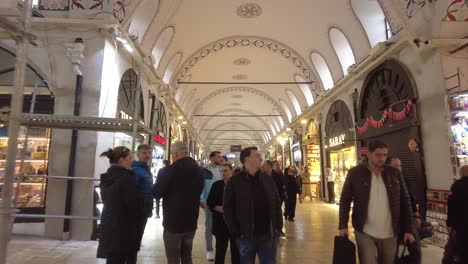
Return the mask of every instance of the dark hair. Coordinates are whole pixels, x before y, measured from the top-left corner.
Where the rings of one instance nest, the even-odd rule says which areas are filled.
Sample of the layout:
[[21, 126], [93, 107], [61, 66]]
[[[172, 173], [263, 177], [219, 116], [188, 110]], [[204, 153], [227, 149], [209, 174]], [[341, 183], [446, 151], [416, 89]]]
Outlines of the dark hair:
[[167, 160], [163, 160], [162, 164], [163, 162], [163, 165], [167, 166], [171, 163]]
[[273, 167], [273, 162], [270, 160], [266, 160], [265, 159], [264, 164], [268, 164], [269, 166]]
[[146, 150], [150, 150], [152, 149], [151, 146], [150, 146], [146, 144], [142, 144], [141, 146], [140, 144], [137, 148], [137, 151]]
[[209, 159], [210, 157], [210, 159], [214, 157], [218, 154], [220, 154], [220, 152], [218, 151], [212, 151], [210, 154]]
[[101, 153], [100, 157], [108, 157], [111, 164], [118, 163], [120, 159], [120, 158], [124, 158], [131, 154], [130, 149], [126, 147], [122, 146], [118, 146], [120, 147], [116, 147], [113, 149], [109, 148], [108, 150], [102, 153]]
[[222, 167], [227, 167], [232, 171], [233, 170], [233, 166], [231, 164], [225, 163], [227, 164], [223, 164]]
[[383, 142], [379, 140], [373, 140], [369, 142], [368, 151], [371, 153], [375, 151], [377, 149], [381, 149], [383, 148], [388, 149], [388, 145]]
[[256, 151], [259, 149], [256, 147], [248, 147], [246, 148], [245, 148], [241, 151], [240, 156], [240, 160], [243, 165], [245, 162], [246, 157], [250, 156], [252, 151], [254, 150]]

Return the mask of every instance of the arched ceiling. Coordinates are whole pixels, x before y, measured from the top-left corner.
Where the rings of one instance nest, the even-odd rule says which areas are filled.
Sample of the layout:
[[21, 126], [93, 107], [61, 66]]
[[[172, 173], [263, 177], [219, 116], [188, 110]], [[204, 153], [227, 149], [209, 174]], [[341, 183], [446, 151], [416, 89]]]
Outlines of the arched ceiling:
[[[141, 47], [150, 55], [162, 32], [170, 26], [173, 30], [173, 34], [165, 50], [157, 64], [160, 77], [164, 76], [165, 70], [169, 68], [173, 73], [169, 82], [172, 94], [192, 125], [211, 150], [224, 149], [231, 144], [250, 145], [261, 145], [274, 136], [290, 122], [284, 103], [292, 114], [292, 119], [297, 118], [295, 114], [298, 107], [303, 112], [326, 91], [317, 71], [327, 72], [327, 69], [316, 69], [310, 58], [313, 52], [320, 54], [331, 75], [327, 78], [335, 83], [346, 75], [331, 42], [329, 32], [332, 27], [342, 32], [348, 42], [356, 62], [361, 61], [368, 53], [371, 47], [365, 30], [356, 14], [368, 14], [370, 9], [355, 13], [349, 0], [335, 0], [321, 1], [299, 0], [290, 1], [278, 0], [225, 1], [204, 0], [160, 1], [160, 8], [146, 31]], [[309, 83], [310, 93], [293, 83], [302, 79]], [[375, 7], [375, 1], [361, 0], [352, 0], [361, 4], [353, 4], [365, 9], [366, 2]], [[181, 61], [176, 65], [170, 62], [177, 53]], [[259, 82], [276, 83], [283, 84], [251, 84]], [[179, 81], [197, 82], [180, 85]], [[293, 94], [297, 100], [292, 100], [287, 91]], [[216, 84], [208, 84], [204, 82], [216, 82]]]

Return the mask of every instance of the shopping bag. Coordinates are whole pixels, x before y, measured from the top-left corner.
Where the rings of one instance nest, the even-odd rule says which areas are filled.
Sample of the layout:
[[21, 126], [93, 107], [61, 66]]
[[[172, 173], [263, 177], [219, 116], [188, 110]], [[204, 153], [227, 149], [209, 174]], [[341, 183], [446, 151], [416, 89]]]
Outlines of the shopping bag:
[[334, 243], [333, 264], [355, 264], [356, 262], [356, 249], [355, 245], [352, 241], [351, 242], [347, 236], [335, 236]]
[[401, 253], [399, 253], [399, 248], [397, 248], [397, 254], [395, 262], [395, 264], [416, 264], [416, 262], [412, 257], [411, 255], [406, 255], [407, 245], [405, 244]]

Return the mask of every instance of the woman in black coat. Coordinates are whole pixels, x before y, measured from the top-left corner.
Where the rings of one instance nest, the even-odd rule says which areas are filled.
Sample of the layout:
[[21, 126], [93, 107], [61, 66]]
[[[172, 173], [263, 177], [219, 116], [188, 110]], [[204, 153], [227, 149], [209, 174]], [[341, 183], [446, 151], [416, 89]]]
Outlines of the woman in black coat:
[[137, 228], [138, 217], [138, 190], [134, 180], [135, 175], [131, 169], [132, 156], [130, 150], [125, 147], [117, 147], [100, 154], [109, 158], [111, 165], [107, 172], [101, 175], [100, 184], [101, 197], [104, 205], [101, 220], [101, 225], [97, 258], [107, 258], [107, 264], [136, 264], [137, 260], [137, 252], [139, 248], [139, 240]]
[[297, 182], [297, 180], [294, 174], [294, 171], [289, 168], [285, 168], [285, 178], [286, 184], [285, 184], [287, 196], [287, 199], [285, 203], [285, 211], [284, 213], [285, 219], [293, 222], [294, 221], [296, 206], [297, 198], [297, 194], [300, 194], [301, 192]]
[[212, 186], [209, 195], [207, 199], [207, 204], [209, 208], [213, 213], [212, 224], [212, 232], [216, 239], [216, 243], [215, 264], [223, 264], [225, 261], [225, 257], [227, 249], [228, 243], [230, 243], [231, 257], [231, 263], [234, 264], [240, 263], [240, 258], [238, 250], [236, 244], [235, 240], [230, 235], [227, 227], [224, 221], [223, 214], [223, 201], [224, 191], [225, 185], [229, 179], [233, 174], [233, 167], [229, 164], [224, 164], [221, 169], [223, 177], [223, 180], [216, 181]]

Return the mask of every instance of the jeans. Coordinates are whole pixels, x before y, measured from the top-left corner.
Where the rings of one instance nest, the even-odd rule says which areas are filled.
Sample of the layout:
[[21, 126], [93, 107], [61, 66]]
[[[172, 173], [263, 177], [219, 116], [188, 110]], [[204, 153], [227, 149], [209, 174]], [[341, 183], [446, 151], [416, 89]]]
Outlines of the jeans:
[[164, 229], [163, 238], [165, 246], [165, 250], [168, 264], [192, 264], [192, 254], [193, 240], [195, 235], [195, 231], [186, 233], [171, 233], [165, 230]]
[[296, 194], [292, 195], [291, 196], [293, 197], [288, 196], [288, 198], [285, 202], [285, 209], [284, 216], [286, 216], [289, 218], [287, 219], [292, 219], [295, 217], [296, 205], [297, 201]]
[[393, 264], [395, 259], [398, 244], [397, 243], [397, 237], [394, 237], [386, 239], [378, 239], [371, 236], [367, 234], [356, 231], [355, 234], [360, 264]]
[[130, 255], [124, 256], [112, 256], [107, 258], [106, 260], [106, 264], [136, 264], [137, 262], [137, 252], [134, 252], [136, 253]]
[[330, 182], [331, 181], [327, 182], [328, 197], [329, 199], [327, 200], [331, 203], [335, 203], [335, 193], [334, 188], [335, 182], [332, 181]]
[[276, 259], [278, 242], [278, 238], [272, 239], [263, 239], [259, 238], [247, 239], [242, 238], [237, 240], [237, 246], [239, 251], [240, 261], [241, 264], [255, 264], [255, 256], [258, 254], [260, 264], [276, 264]]
[[138, 244], [138, 249], [140, 249], [141, 245], [142, 237], [143, 239], [144, 232], [147, 222], [148, 218], [142, 214], [138, 216], [137, 229], [139, 241]]
[[212, 240], [213, 237], [212, 232], [212, 214], [211, 210], [207, 207], [205, 207], [205, 235], [206, 247], [206, 251], [213, 251]]
[[160, 199], [157, 199], [156, 202], [156, 217], [159, 217], [160, 215]]
[[225, 257], [227, 250], [228, 246], [228, 242], [230, 244], [231, 260], [231, 264], [236, 264], [240, 263], [239, 254], [237, 247], [235, 239], [231, 239], [228, 233], [221, 233], [215, 235], [216, 239], [216, 247], [215, 260], [215, 264], [224, 264], [225, 262]]

